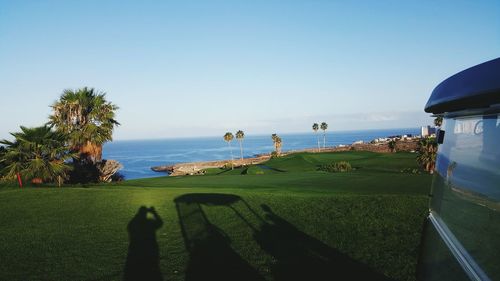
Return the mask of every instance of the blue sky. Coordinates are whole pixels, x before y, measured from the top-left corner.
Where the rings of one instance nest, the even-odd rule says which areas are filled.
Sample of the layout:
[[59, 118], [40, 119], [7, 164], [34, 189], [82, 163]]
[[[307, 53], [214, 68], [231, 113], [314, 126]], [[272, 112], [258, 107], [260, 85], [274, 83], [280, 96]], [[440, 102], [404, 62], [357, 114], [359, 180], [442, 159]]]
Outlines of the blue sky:
[[242, 129], [248, 134], [284, 133], [309, 131], [312, 123], [326, 121], [333, 131], [354, 129], [415, 127], [432, 122], [423, 108], [433, 88], [445, 78], [468, 67], [498, 57], [500, 49], [500, 1], [332, 1], [120, 1], [0, 1], [0, 97], [1, 103], [0, 138], [6, 138], [21, 125], [34, 126], [45, 123], [50, 112], [49, 105], [55, 101], [64, 89], [88, 86], [107, 92], [107, 98], [120, 107], [116, 117], [123, 124], [115, 131], [115, 139], [129, 139], [221, 135], [225, 132]]

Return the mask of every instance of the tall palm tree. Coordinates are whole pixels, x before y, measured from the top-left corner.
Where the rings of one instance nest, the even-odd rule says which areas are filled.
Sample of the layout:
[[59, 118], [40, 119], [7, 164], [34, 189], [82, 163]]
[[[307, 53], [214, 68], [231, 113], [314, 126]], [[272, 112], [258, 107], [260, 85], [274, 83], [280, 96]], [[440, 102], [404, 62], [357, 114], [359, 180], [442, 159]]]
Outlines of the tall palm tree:
[[10, 178], [16, 177], [41, 182], [52, 182], [56, 181], [60, 185], [72, 167], [66, 161], [75, 156], [65, 144], [66, 140], [65, 135], [59, 132], [53, 131], [49, 126], [45, 125], [40, 127], [30, 128], [20, 126], [22, 132], [10, 133], [15, 139], [14, 141], [2, 140], [0, 143], [6, 146], [6, 150], [1, 160], [5, 166], [2, 173], [5, 177]]
[[[317, 135], [317, 133], [319, 129], [319, 125], [316, 123], [314, 123], [312, 127], [313, 130], [316, 135]], [[318, 153], [320, 151], [320, 147], [319, 136], [317, 136], [318, 149]]]
[[236, 133], [236, 138], [238, 141], [240, 145], [240, 156], [241, 158], [239, 159], [243, 160], [243, 149], [242, 145], [244, 137], [244, 132], [242, 130], [238, 130]]
[[231, 167], [232, 171], [234, 169], [234, 165], [233, 160], [234, 162], [233, 156], [231, 144], [231, 142], [234, 138], [233, 134], [230, 132], [226, 132], [224, 136], [223, 137], [226, 142], [227, 142], [230, 149], [231, 157]]
[[102, 160], [102, 145], [106, 142], [112, 140], [112, 135], [114, 127], [120, 125], [115, 119], [115, 111], [119, 108], [106, 100], [104, 92], [100, 92], [92, 88], [85, 87], [77, 90], [64, 90], [59, 100], [52, 105], [53, 113], [50, 115], [48, 124], [55, 126], [56, 130], [67, 135], [69, 144], [72, 150], [78, 152], [80, 156], [80, 162], [85, 163], [96, 164]]
[[281, 137], [277, 137], [276, 140], [276, 151], [278, 156], [280, 156], [281, 155], [282, 141]]
[[275, 149], [276, 155], [279, 156], [281, 155], [282, 139], [276, 134], [272, 134], [272, 138]]
[[326, 122], [322, 122], [320, 126], [321, 130], [323, 130], [323, 147], [325, 150], [326, 144], [326, 131], [328, 127], [328, 124]]

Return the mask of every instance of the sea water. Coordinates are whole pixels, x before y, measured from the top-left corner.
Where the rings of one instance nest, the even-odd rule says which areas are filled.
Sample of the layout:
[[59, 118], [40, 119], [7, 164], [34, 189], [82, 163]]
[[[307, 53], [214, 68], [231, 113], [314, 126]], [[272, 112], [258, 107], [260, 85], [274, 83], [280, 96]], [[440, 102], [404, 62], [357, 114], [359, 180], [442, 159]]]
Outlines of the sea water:
[[[127, 179], [131, 179], [161, 176], [165, 176], [165, 173], [153, 172], [150, 167], [179, 163], [231, 159], [231, 150], [235, 159], [241, 156], [239, 143], [235, 138], [231, 143], [231, 149], [221, 135], [220, 137], [179, 138], [146, 140], [118, 140], [104, 144], [103, 157], [107, 159], [113, 159], [118, 161], [124, 166], [120, 172]], [[420, 134], [420, 130], [416, 128], [408, 128], [404, 129], [363, 130], [353, 131], [326, 131], [326, 146], [337, 146], [342, 144], [347, 145], [360, 140], [367, 142], [380, 137], [409, 134], [416, 135]], [[323, 131], [316, 133], [278, 134], [282, 139], [282, 151], [294, 150], [317, 147], [318, 137], [323, 147]], [[245, 136], [242, 144], [244, 157], [249, 157], [264, 153], [269, 153], [274, 150], [273, 142], [270, 135], [251, 135]]]

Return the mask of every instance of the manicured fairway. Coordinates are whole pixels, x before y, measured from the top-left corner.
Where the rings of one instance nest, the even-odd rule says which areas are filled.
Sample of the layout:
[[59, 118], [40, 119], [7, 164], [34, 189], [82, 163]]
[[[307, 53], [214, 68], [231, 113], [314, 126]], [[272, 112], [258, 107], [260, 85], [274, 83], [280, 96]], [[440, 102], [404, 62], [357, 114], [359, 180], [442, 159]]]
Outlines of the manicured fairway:
[[[386, 278], [400, 280], [414, 280], [416, 262], [422, 224], [425, 216], [431, 179], [429, 175], [402, 174], [400, 170], [415, 166], [414, 153], [380, 154], [364, 152], [345, 153], [299, 154], [271, 160], [263, 166], [237, 169], [233, 171], [213, 170], [210, 175], [136, 180], [115, 184], [88, 187], [0, 189], [0, 280], [122, 280], [137, 273], [153, 276], [160, 272], [164, 280], [341, 280], [344, 275], [347, 279], [382, 280]], [[318, 165], [347, 159], [357, 169], [351, 173], [335, 174], [317, 171]], [[163, 224], [152, 225], [152, 215], [148, 214], [150, 221], [145, 223], [137, 214], [140, 206], [155, 207]], [[139, 259], [146, 262], [133, 264]]]

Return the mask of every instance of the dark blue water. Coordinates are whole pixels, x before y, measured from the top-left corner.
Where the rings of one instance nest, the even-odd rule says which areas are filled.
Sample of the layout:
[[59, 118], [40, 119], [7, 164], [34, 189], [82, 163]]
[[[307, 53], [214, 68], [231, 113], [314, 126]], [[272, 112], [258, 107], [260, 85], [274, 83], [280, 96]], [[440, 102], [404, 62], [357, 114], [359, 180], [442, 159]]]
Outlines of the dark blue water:
[[[105, 144], [103, 153], [104, 159], [115, 159], [122, 163], [124, 167], [120, 172], [128, 179], [152, 177], [166, 175], [162, 173], [158, 173], [151, 170], [152, 166], [166, 165], [185, 162], [217, 160], [230, 159], [230, 149], [222, 137], [180, 138], [176, 139], [115, 141]], [[336, 146], [342, 144], [350, 144], [361, 139], [366, 142], [376, 138], [396, 135], [411, 134], [415, 135], [420, 134], [420, 129], [416, 128], [394, 129], [326, 132], [326, 146]], [[260, 135], [256, 136], [245, 136], [243, 143], [244, 157], [248, 157], [263, 153], [269, 153], [274, 149], [272, 140], [270, 135]], [[312, 133], [298, 134], [281, 134], [283, 151], [317, 147], [316, 135]], [[240, 156], [239, 144], [236, 139], [231, 142], [235, 159]], [[317, 133], [323, 146], [322, 132]]]

